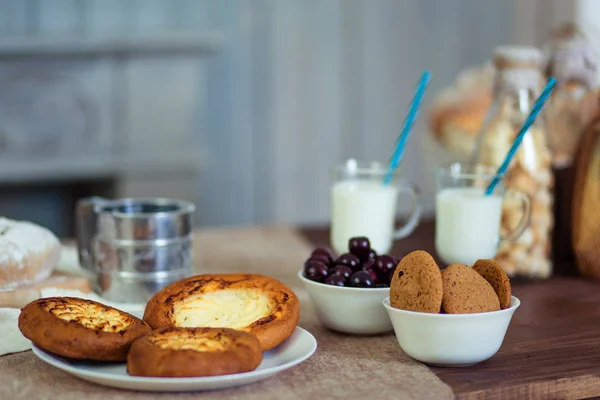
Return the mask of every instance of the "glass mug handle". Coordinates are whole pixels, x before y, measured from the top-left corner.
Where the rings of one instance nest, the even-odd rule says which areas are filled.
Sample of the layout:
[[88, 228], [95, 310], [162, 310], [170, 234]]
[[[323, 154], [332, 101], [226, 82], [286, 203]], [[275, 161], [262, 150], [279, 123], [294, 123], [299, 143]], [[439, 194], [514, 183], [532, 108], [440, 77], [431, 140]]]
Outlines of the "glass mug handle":
[[415, 230], [418, 225], [420, 221], [421, 213], [422, 209], [419, 200], [419, 190], [417, 186], [411, 182], [404, 182], [399, 188], [399, 192], [408, 192], [410, 196], [411, 200], [411, 207], [409, 217], [404, 225], [394, 232], [394, 239], [402, 239], [408, 236]]
[[517, 226], [513, 231], [501, 236], [500, 239], [500, 243], [513, 241], [519, 238], [528, 226], [530, 222], [531, 216], [531, 202], [530, 198], [526, 193], [509, 189], [505, 193], [520, 199], [523, 206], [523, 215]]

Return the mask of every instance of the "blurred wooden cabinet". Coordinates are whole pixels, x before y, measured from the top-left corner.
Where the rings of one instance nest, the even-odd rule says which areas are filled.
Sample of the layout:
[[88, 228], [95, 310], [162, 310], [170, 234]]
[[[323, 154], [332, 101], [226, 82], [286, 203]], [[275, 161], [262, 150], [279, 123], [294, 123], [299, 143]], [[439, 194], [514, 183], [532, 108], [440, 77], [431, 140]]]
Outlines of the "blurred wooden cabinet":
[[201, 138], [203, 134], [206, 103], [206, 61], [220, 46], [220, 34], [207, 20], [208, 0], [58, 0], [46, 1], [0, 0], [0, 209], [3, 215], [16, 218], [26, 218], [45, 225], [62, 235], [69, 234], [74, 198], [95, 195], [118, 197], [158, 196], [173, 197], [198, 202], [198, 187], [204, 159]]
[[[118, 197], [158, 196], [179, 198], [198, 203], [200, 175], [203, 169], [205, 151], [201, 138], [205, 133], [207, 61], [220, 47], [220, 33], [208, 20], [209, 1], [205, 0], [65, 0], [40, 1], [0, 0], [0, 203], [3, 215], [30, 219], [50, 227], [60, 234], [69, 233], [70, 227], [57, 225], [59, 220], [69, 226], [73, 196], [100, 195]], [[34, 213], [30, 209], [36, 201], [38, 206]]]
[[[199, 177], [203, 159], [200, 141], [205, 103], [205, 56], [214, 50], [214, 43], [201, 39], [195, 41], [186, 39], [181, 53], [171, 54], [178, 44], [172, 42], [161, 46], [151, 41], [129, 41], [126, 46], [93, 41], [76, 41], [54, 42], [50, 45], [33, 40], [24, 41], [17, 57], [0, 44], [0, 92], [0, 205], [3, 201], [1, 185], [29, 182], [30, 186], [56, 180], [59, 184], [109, 178], [114, 183], [113, 195], [117, 197], [158, 196], [179, 198], [197, 203]], [[51, 204], [47, 203], [48, 215], [58, 215]], [[21, 215], [19, 209], [13, 209], [12, 214]], [[11, 197], [19, 196], [12, 188]], [[11, 211], [5, 207], [5, 215], [10, 215]]]
[[65, 175], [63, 164], [72, 166], [71, 176], [90, 173], [86, 167], [83, 172], [79, 166], [92, 159], [97, 160], [98, 173], [118, 174], [133, 171], [150, 172], [147, 165], [154, 165], [155, 170], [161, 171], [163, 163], [167, 169], [196, 168], [200, 157], [200, 141], [205, 94], [205, 51], [210, 52], [215, 49], [200, 38], [195, 44], [186, 39], [186, 50], [179, 54], [171, 54], [173, 42], [147, 49], [148, 41], [128, 43], [125, 49], [117, 44], [102, 45], [97, 42], [73, 41], [48, 43], [26, 40], [21, 49], [4, 48], [0, 41], [0, 170], [0, 182], [5, 169], [14, 175], [13, 163], [26, 162], [30, 166], [26, 170], [41, 166], [46, 175]]

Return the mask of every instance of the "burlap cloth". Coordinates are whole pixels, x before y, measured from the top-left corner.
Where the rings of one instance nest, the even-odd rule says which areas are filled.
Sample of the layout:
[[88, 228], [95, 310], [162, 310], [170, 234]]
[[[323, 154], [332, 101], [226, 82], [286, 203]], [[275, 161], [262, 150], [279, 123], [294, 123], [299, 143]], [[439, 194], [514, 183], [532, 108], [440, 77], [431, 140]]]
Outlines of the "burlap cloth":
[[31, 351], [0, 357], [0, 400], [25, 399], [73, 400], [78, 399], [103, 400], [160, 399], [288, 399], [438, 399], [453, 398], [452, 390], [425, 366], [412, 360], [401, 351], [393, 334], [371, 337], [356, 337], [338, 334], [326, 330], [320, 326], [296, 275], [310, 248], [309, 244], [293, 230], [285, 227], [267, 227], [263, 228], [207, 230], [198, 234], [195, 247], [196, 263], [200, 272], [257, 272], [277, 278], [289, 285], [299, 295], [302, 305], [300, 325], [312, 333], [318, 341], [318, 349], [311, 358], [297, 366], [260, 382], [236, 388], [209, 392], [159, 394], [121, 390], [100, 386], [77, 379], [38, 360]]

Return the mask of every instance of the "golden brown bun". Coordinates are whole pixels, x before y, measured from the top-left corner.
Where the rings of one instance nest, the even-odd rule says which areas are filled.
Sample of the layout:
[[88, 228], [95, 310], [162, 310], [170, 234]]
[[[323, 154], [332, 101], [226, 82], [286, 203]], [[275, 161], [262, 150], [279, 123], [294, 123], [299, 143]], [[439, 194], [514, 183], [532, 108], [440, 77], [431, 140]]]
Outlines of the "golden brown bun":
[[295, 329], [300, 316], [300, 304], [294, 292], [288, 287], [279, 281], [266, 276], [249, 274], [208, 274], [194, 276], [171, 284], [153, 296], [147, 304], [143, 319], [154, 329], [170, 327], [220, 327], [237, 329], [254, 334], [260, 342], [263, 351], [274, 348], [289, 337]]
[[61, 356], [85, 360], [108, 361], [124, 361], [131, 343], [140, 336], [148, 333], [152, 330], [146, 323], [132, 315], [97, 302], [78, 298], [66, 297], [52, 297], [35, 300], [24, 307], [21, 312], [18, 323], [22, 334], [40, 348]]
[[137, 339], [132, 345], [127, 358], [127, 367], [129, 375], [156, 377], [191, 377], [212, 376], [248, 372], [257, 368], [262, 360], [262, 352], [260, 343], [256, 337], [249, 333], [226, 328], [172, 328], [158, 330]]

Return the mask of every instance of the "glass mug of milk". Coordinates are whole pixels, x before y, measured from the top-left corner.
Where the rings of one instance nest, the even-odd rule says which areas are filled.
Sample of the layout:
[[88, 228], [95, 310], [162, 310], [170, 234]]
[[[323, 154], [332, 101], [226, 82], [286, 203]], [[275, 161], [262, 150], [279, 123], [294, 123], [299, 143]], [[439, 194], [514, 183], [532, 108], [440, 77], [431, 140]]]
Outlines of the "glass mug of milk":
[[[331, 189], [331, 234], [330, 241], [333, 249], [337, 254], [348, 253], [348, 242], [351, 237], [364, 236], [369, 239], [371, 247], [379, 254], [388, 253], [394, 240], [403, 238], [411, 234], [419, 223], [421, 211], [418, 199], [418, 190], [414, 184], [400, 180], [397, 172], [392, 173], [391, 180], [388, 184], [383, 184], [388, 169], [381, 164], [375, 162], [367, 163], [351, 159], [333, 168], [333, 183]], [[395, 220], [399, 213], [398, 207], [401, 193], [406, 193], [410, 207], [409, 215], [404, 225], [395, 230]]]
[[[470, 266], [479, 259], [493, 259], [496, 255], [500, 244], [504, 241], [516, 240], [528, 226], [531, 214], [531, 206], [530, 199], [525, 193], [511, 190], [506, 190], [501, 179], [490, 196], [484, 194], [486, 188], [495, 175], [496, 170], [483, 167], [474, 167], [466, 164], [454, 163], [449, 165], [435, 168], [435, 175], [437, 188], [436, 199], [436, 212], [435, 245], [438, 256], [447, 264], [464, 264]], [[502, 235], [500, 231], [503, 201], [510, 198], [511, 202], [515, 200], [522, 202], [523, 212], [522, 218], [512, 232]]]

